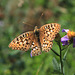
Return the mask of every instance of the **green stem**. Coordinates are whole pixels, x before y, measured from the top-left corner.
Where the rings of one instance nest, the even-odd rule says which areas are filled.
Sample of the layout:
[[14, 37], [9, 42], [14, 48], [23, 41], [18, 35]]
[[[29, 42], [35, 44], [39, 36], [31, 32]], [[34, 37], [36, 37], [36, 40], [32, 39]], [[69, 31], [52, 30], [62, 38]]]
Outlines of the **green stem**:
[[60, 44], [61, 39], [60, 41], [61, 37], [59, 33], [58, 33], [56, 38], [58, 38], [54, 41], [56, 41], [59, 47], [60, 51], [60, 57], [61, 69], [61, 73], [64, 75], [63, 72], [63, 66], [62, 55], [61, 42]]
[[70, 45], [71, 44], [67, 45], [64, 49], [63, 47], [62, 51], [69, 47]]
[[60, 41], [59, 43], [60, 53], [60, 57], [61, 69], [61, 73], [63, 73], [63, 67], [62, 56], [62, 51]]
[[58, 56], [60, 56], [57, 52], [52, 49], [51, 50]]

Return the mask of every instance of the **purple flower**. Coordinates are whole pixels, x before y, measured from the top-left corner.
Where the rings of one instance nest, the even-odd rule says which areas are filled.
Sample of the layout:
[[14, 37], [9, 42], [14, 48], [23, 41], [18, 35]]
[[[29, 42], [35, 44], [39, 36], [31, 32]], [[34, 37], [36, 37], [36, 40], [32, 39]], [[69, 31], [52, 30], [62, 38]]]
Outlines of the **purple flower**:
[[66, 33], [70, 30], [68, 29], [63, 29], [62, 32], [66, 32]]
[[30, 56], [32, 57], [32, 52], [31, 50]]
[[65, 35], [65, 36], [61, 38], [62, 45], [69, 45], [69, 39], [67, 35]]
[[75, 36], [73, 39], [73, 49], [75, 46]]
[[[64, 46], [65, 45], [69, 45], [70, 37], [67, 35], [65, 35], [65, 36], [61, 38], [62, 45]], [[65, 32], [71, 35], [72, 34], [67, 32], [69, 31], [72, 32], [68, 29], [63, 29], [62, 32]], [[73, 47], [75, 47], [75, 37], [73, 37]]]

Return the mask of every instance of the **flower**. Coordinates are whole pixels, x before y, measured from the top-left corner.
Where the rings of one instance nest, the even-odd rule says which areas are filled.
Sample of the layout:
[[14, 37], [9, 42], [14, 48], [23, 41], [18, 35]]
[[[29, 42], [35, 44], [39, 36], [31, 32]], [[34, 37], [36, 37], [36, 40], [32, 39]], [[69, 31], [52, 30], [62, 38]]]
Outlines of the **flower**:
[[30, 56], [32, 57], [32, 52], [31, 50]]
[[68, 43], [69, 39], [67, 35], [65, 35], [65, 36], [61, 38], [62, 45], [69, 45], [69, 41]]
[[75, 47], [75, 38], [73, 38], [73, 47]]
[[68, 29], [63, 29], [62, 32], [66, 32], [68, 34], [66, 35], [65, 36], [61, 38], [62, 45], [64, 46], [65, 45], [69, 45], [69, 40], [70, 42], [72, 38], [73, 42], [73, 47], [75, 47], [75, 32], [71, 31]]

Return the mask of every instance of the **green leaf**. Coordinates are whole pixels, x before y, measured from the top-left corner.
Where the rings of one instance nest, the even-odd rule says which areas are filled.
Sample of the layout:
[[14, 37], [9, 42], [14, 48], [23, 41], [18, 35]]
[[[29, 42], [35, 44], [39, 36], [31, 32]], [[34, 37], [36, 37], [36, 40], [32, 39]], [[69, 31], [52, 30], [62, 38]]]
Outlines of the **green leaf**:
[[9, 54], [12, 55], [16, 54], [22, 51], [19, 50], [14, 50]]
[[59, 70], [59, 65], [56, 59], [54, 57], [53, 60], [53, 66], [55, 70]]
[[69, 49], [68, 48], [64, 55], [63, 60], [65, 60]]

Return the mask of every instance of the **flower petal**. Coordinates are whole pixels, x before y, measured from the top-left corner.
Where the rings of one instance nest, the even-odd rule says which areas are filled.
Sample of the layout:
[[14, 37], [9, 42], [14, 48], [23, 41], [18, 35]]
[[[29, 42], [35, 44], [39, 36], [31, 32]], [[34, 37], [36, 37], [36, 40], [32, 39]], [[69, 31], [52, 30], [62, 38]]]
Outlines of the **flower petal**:
[[65, 36], [61, 38], [61, 42], [66, 41], [70, 40], [69, 39], [67, 35], [65, 35]]
[[73, 47], [75, 47], [75, 36], [73, 39]]
[[67, 35], [65, 35], [65, 36], [61, 38], [62, 45], [69, 45], [69, 41], [68, 43], [69, 39]]
[[62, 32], [66, 32], [66, 33], [70, 30], [68, 29], [63, 29]]
[[65, 45], [69, 45], [69, 42], [67, 41], [63, 41], [62, 43], [63, 47]]
[[32, 52], [31, 50], [30, 56], [32, 57]]

